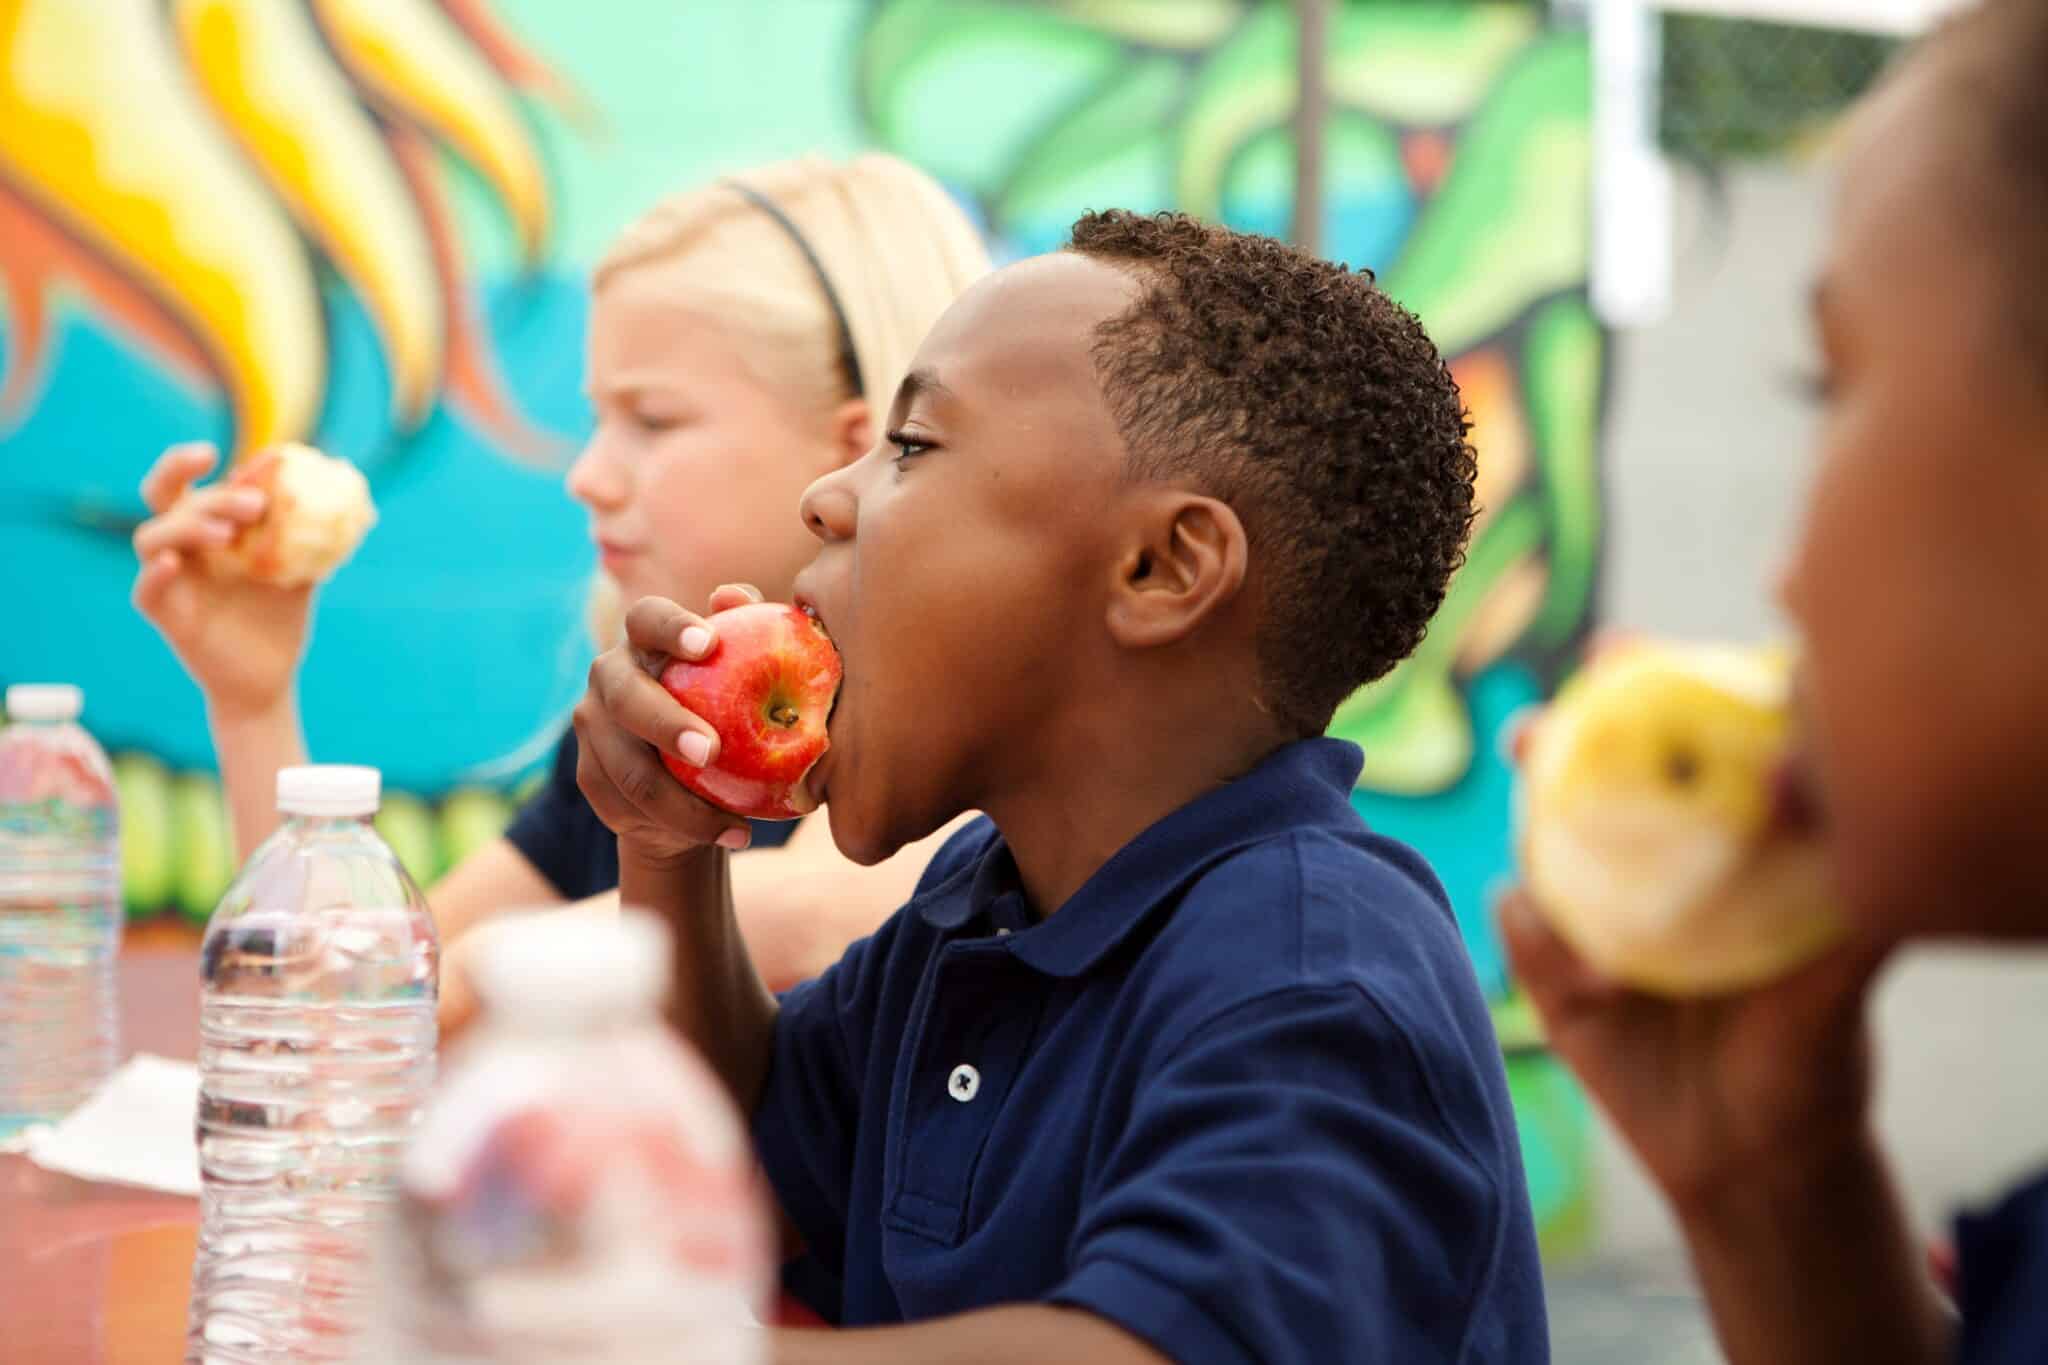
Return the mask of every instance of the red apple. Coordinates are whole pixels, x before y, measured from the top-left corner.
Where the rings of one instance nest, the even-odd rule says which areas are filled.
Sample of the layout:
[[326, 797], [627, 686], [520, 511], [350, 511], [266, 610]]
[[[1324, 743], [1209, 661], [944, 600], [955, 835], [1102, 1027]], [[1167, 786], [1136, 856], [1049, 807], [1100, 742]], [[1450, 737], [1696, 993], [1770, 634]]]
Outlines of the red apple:
[[786, 604], [758, 603], [727, 610], [712, 618], [718, 644], [707, 660], [675, 660], [661, 673], [660, 682], [677, 700], [713, 727], [720, 739], [718, 760], [700, 769], [673, 755], [663, 754], [664, 764], [681, 783], [705, 800], [733, 814], [764, 820], [793, 820], [816, 809], [816, 798], [806, 789], [805, 778], [829, 746], [827, 722], [842, 675], [841, 660], [819, 621], [798, 608]]

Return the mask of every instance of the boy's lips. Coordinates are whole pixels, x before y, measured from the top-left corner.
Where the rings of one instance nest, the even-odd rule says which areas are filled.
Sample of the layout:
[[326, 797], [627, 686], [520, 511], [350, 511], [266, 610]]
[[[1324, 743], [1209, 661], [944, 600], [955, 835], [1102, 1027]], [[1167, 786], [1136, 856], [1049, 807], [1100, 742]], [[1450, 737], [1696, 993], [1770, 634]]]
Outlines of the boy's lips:
[[825, 752], [805, 775], [804, 787], [820, 807], [825, 804], [829, 785], [829, 771], [838, 742], [834, 728], [840, 701], [845, 693], [845, 654], [812, 597], [800, 590], [793, 594], [791, 603], [812, 619], [826, 635], [841, 663], [840, 685], [835, 689], [827, 717], [828, 744]]
[[1826, 824], [1825, 790], [1812, 740], [1812, 695], [1806, 668], [1798, 667], [1792, 676], [1790, 705], [1794, 720], [1792, 741], [1772, 773], [1772, 828], [1796, 837], [1817, 835]]
[[824, 808], [829, 799], [829, 766], [833, 750], [829, 747], [805, 774], [802, 783], [803, 789], [810, 799], [814, 809]]
[[1772, 774], [1772, 803], [1771, 828], [1794, 837], [1819, 834], [1826, 825], [1824, 796], [1810, 750], [1796, 747], [1787, 753]]

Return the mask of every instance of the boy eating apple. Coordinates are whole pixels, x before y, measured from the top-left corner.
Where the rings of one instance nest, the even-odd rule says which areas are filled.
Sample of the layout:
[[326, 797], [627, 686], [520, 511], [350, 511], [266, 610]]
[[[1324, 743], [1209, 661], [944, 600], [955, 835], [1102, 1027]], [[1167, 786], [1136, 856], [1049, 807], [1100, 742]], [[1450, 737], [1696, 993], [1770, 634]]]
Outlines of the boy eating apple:
[[1182, 216], [1084, 216], [1065, 251], [1008, 267], [972, 289], [936, 324], [897, 394], [885, 443], [811, 487], [800, 510], [822, 545], [796, 596], [828, 628], [845, 664], [826, 754], [809, 778], [847, 855], [873, 861], [968, 810], [985, 811], [935, 857], [911, 903], [826, 973], [777, 1000], [760, 985], [736, 931], [724, 861], [746, 824], [699, 801], [662, 768], [662, 753], [715, 764], [718, 737], [654, 680], [670, 659], [713, 656], [721, 611], [750, 597], [728, 588], [703, 618], [659, 598], [632, 607], [626, 645], [598, 659], [577, 716], [582, 790], [619, 838], [622, 899], [662, 912], [677, 927], [677, 1023], [717, 1066], [747, 1112], [791, 1240], [788, 1288], [846, 1333], [780, 1335], [781, 1360], [1541, 1361], [1548, 1354], [1536, 1246], [1501, 1060], [1445, 894], [1416, 852], [1367, 830], [1349, 802], [1360, 754], [1320, 735], [1337, 703], [1413, 650], [1462, 556], [1473, 511], [1474, 462], [1457, 388], [1421, 326], [1358, 273]]

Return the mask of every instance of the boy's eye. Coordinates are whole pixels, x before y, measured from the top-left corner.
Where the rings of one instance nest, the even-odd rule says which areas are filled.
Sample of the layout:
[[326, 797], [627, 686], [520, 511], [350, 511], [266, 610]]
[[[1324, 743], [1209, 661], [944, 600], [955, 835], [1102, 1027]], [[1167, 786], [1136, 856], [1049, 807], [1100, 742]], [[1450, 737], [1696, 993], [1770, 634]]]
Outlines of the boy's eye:
[[897, 453], [893, 460], [898, 464], [927, 452], [931, 447], [928, 443], [922, 442], [901, 432], [890, 432], [886, 438], [887, 442], [896, 449]]

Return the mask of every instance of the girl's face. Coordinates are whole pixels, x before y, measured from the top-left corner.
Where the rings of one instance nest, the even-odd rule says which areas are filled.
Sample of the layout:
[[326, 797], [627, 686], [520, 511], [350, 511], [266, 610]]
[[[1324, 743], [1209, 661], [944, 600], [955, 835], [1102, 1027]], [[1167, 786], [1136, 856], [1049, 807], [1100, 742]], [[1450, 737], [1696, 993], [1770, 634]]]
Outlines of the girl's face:
[[664, 266], [629, 267], [596, 289], [589, 331], [587, 382], [598, 422], [590, 441], [568, 473], [567, 490], [589, 510], [603, 570], [619, 587], [623, 605], [656, 594], [700, 611], [714, 588], [729, 581], [753, 583], [772, 599], [786, 600], [794, 576], [816, 549], [798, 514], [799, 499], [810, 482], [860, 454], [868, 442], [865, 404], [858, 399], [814, 412], [743, 363], [742, 347], [760, 345], [677, 303], [663, 291]]
[[1817, 480], [1783, 591], [1805, 641], [1804, 703], [1837, 876], [1850, 908], [1874, 934], [2048, 935], [2048, 416], [2048, 376], [2014, 339], [2012, 294], [2020, 285], [2002, 205], [1980, 193], [1991, 175], [1982, 124], [1969, 122], [1939, 51], [1921, 56], [1860, 113], [1850, 141], [1815, 309], [1827, 384]]

